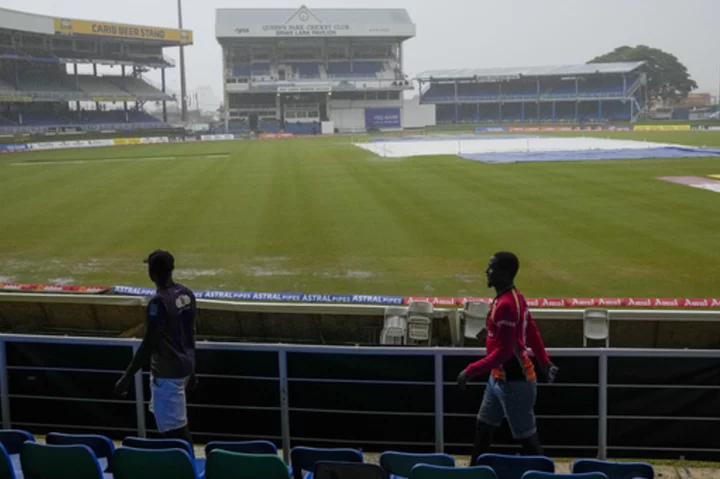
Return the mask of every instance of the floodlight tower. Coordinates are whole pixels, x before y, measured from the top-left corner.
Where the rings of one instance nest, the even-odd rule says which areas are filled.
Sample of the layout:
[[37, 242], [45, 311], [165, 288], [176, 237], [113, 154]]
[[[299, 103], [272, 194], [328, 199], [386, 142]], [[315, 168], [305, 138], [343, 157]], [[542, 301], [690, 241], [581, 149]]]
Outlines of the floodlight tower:
[[[184, 55], [184, 45], [180, 44], [180, 72], [181, 94], [181, 119], [182, 123], [186, 123], [188, 119], [187, 98], [186, 81], [185, 60]], [[183, 28], [182, 0], [177, 0], [178, 16], [178, 26], [181, 31]]]

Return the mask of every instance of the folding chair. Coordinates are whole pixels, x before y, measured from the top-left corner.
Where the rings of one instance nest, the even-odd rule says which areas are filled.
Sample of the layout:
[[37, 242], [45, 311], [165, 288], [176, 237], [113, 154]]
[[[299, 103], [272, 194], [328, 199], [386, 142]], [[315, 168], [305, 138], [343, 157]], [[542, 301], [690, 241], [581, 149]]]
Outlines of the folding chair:
[[20, 430], [0, 430], [0, 443], [4, 446], [12, 464], [15, 472], [19, 475], [22, 470], [20, 455], [23, 444], [28, 441], [35, 442], [33, 435], [26, 431]]
[[0, 479], [16, 479], [17, 477], [15, 472], [15, 468], [4, 446], [0, 443]]
[[410, 479], [498, 479], [494, 471], [490, 468], [486, 466], [478, 466], [463, 468], [448, 467], [444, 466], [425, 465], [421, 464], [414, 467], [410, 474]]
[[103, 479], [103, 474], [96, 457], [89, 447], [82, 445], [48, 445], [28, 442], [23, 445], [21, 456], [22, 469], [25, 477], [35, 479]]
[[464, 306], [463, 310], [464, 334], [464, 339], [476, 339], [480, 333], [484, 330], [487, 324], [487, 317], [489, 310], [489, 304], [483, 301], [467, 301]]
[[196, 459], [193, 446], [186, 441], [179, 439], [171, 438], [169, 439], [165, 438], [153, 439], [133, 437], [128, 437], [123, 440], [122, 446], [130, 448], [147, 450], [170, 449], [181, 449], [187, 452], [193, 461], [198, 477], [204, 477], [206, 460], [202, 458]]
[[407, 344], [430, 344], [432, 337], [432, 318], [434, 309], [432, 303], [425, 301], [413, 301], [408, 305], [407, 320]]
[[287, 465], [279, 456], [270, 454], [247, 454], [227, 451], [219, 449], [215, 449], [207, 456], [206, 478], [211, 479], [288, 479], [288, 472]]
[[501, 479], [521, 479], [526, 472], [531, 471], [555, 473], [555, 463], [549, 458], [541, 456], [517, 456], [494, 454], [484, 454], [479, 457], [477, 464], [491, 467]]
[[379, 466], [374, 464], [335, 462], [319, 462], [315, 464], [314, 475], [314, 479], [388, 479], [386, 472]]
[[597, 472], [593, 473], [581, 474], [565, 474], [551, 473], [531, 471], [526, 473], [522, 477], [522, 479], [609, 479], [605, 474]]
[[379, 462], [380, 466], [386, 473], [392, 477], [409, 478], [412, 468], [420, 464], [450, 467], [455, 467], [455, 461], [453, 457], [449, 455], [440, 453], [424, 454], [418, 454], [389, 451], [381, 454]]
[[600, 472], [605, 474], [610, 479], [654, 479], [654, 469], [650, 464], [639, 462], [630, 462], [624, 463], [612, 462], [590, 459], [581, 459], [574, 462], [571, 470], [575, 474], [595, 472]]
[[185, 449], [138, 449], [127, 447], [121, 447], [116, 450], [112, 460], [114, 479], [198, 479], [193, 460]]
[[609, 330], [610, 328], [609, 311], [602, 309], [587, 309], [583, 314], [583, 334], [584, 336], [583, 343], [586, 348], [589, 340], [605, 341], [605, 348], [609, 347]]
[[85, 435], [67, 434], [51, 432], [46, 437], [46, 443], [52, 445], [84, 445], [90, 448], [95, 455], [103, 471], [109, 473], [111, 472], [111, 462], [115, 449], [113, 442], [109, 438], [99, 435]]
[[331, 449], [300, 447], [296, 447], [291, 450], [291, 462], [293, 479], [303, 479], [303, 471], [309, 472], [304, 479], [312, 479], [315, 465], [318, 462], [325, 462], [330, 461], [335, 462], [358, 463], [363, 463], [364, 459], [362, 453], [355, 449]]

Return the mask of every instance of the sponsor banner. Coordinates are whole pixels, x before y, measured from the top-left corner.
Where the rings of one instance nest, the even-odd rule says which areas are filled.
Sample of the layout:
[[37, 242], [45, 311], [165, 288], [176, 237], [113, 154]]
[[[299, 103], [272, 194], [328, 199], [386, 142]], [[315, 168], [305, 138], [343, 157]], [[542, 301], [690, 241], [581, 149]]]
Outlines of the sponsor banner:
[[0, 102], [32, 102], [34, 97], [30, 96], [22, 96], [4, 95], [0, 95]]
[[401, 119], [400, 108], [365, 108], [365, 124], [366, 128], [401, 128]]
[[276, 139], [291, 138], [295, 137], [293, 133], [261, 133], [260, 136], [261, 139]]
[[720, 131], [720, 126], [709, 126], [705, 128], [710, 131]]
[[142, 138], [140, 139], [142, 144], [151, 144], [164, 143], [168, 143], [170, 138], [166, 137], [145, 137], [147, 138]]
[[609, 126], [603, 129], [611, 131], [632, 131], [634, 127], [630, 126]]
[[120, 96], [116, 97], [91, 97], [92, 102], [132, 102], [137, 101], [137, 97], [127, 96]]
[[435, 306], [456, 306], [457, 304], [458, 298], [442, 297], [405, 297], [404, 300], [404, 304], [409, 304], [415, 301], [426, 301], [431, 303]]
[[111, 290], [111, 288], [102, 286], [84, 286], [62, 285], [23, 284], [13, 283], [0, 283], [0, 291], [20, 291], [33, 292], [56, 293], [71, 293], [94, 294], [105, 293]]
[[0, 145], [0, 152], [14, 152], [27, 151], [29, 148], [29, 144], [19, 143], [17, 144], [8, 144]]
[[204, 141], [211, 141], [230, 140], [234, 140], [235, 138], [233, 134], [216, 134], [214, 135], [201, 135], [201, 140]]
[[475, 131], [478, 132], [509, 132], [508, 127], [476, 127]]
[[560, 132], [575, 131], [579, 130], [579, 127], [567, 126], [540, 126], [538, 127], [509, 127], [508, 130], [510, 132]]
[[59, 34], [68, 35], [88, 35], [121, 38], [139, 40], [150, 42], [167, 42], [187, 44], [193, 43], [193, 35], [192, 31], [165, 28], [92, 21], [58, 18], [54, 18], [54, 24], [55, 32]]
[[636, 131], [691, 131], [691, 125], [672, 125], [658, 124], [656, 125], [634, 125], [633, 130]]
[[[319, 303], [330, 304], [365, 304], [388, 305], [401, 305], [405, 302], [403, 297], [395, 296], [357, 295], [337, 295], [315, 294], [287, 293], [230, 292], [220, 291], [202, 291], [192, 291], [198, 299], [204, 299], [270, 302]], [[143, 288], [123, 286], [115, 286], [112, 290], [115, 294], [141, 296], [153, 296], [157, 291], [153, 288]]]
[[142, 142], [142, 138], [115, 138], [117, 139], [113, 139], [114, 145], [134, 145], [141, 144]]

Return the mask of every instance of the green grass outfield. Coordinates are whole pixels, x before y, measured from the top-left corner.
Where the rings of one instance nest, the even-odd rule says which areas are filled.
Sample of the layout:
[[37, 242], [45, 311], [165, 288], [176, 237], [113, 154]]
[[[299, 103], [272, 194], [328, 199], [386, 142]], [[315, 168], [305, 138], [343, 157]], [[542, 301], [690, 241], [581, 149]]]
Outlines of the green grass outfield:
[[[351, 138], [303, 139], [136, 146], [8, 154], [0, 155], [0, 282], [149, 285], [140, 259], [154, 248], [167, 248], [177, 255], [178, 278], [194, 288], [319, 293], [353, 293], [448, 296], [489, 294], [482, 276], [490, 253], [502, 249], [517, 251], [523, 263], [518, 284], [528, 296], [559, 296], [720, 297], [720, 194], [655, 180], [659, 176], [720, 174], [720, 159], [692, 159], [487, 165], [449, 156], [387, 160], [351, 145]], [[600, 136], [720, 147], [720, 132], [602, 132]]]

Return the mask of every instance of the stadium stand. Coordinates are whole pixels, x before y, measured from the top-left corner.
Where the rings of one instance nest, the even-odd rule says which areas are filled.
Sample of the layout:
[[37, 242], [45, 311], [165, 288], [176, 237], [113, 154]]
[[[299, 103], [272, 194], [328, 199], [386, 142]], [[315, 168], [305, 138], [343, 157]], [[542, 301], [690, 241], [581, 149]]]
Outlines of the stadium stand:
[[520, 122], [605, 121], [632, 121], [644, 114], [647, 79], [643, 71], [643, 62], [573, 65], [563, 67], [427, 71], [417, 77], [422, 92], [421, 101], [427, 104], [436, 104], [437, 123], [459, 123], [516, 121]]
[[[163, 101], [163, 112], [172, 97], [164, 92], [165, 68], [175, 65], [163, 56], [163, 48], [192, 44], [192, 32], [152, 27], [125, 26], [126, 36], [88, 34], [85, 30], [100, 27], [112, 32], [118, 26], [100, 21], [90, 22], [82, 20], [62, 19], [7, 10], [0, 7], [0, 19], [12, 18], [12, 25], [0, 23], [0, 130], [5, 133], [57, 133], [59, 128], [78, 133], [86, 129], [111, 128], [133, 129], [154, 128], [161, 124], [157, 119], [143, 112], [144, 101]], [[163, 86], [158, 89], [144, 80], [141, 75], [153, 68], [161, 68]], [[122, 68], [121, 76], [98, 73], [99, 68], [118, 65]], [[122, 101], [121, 106], [107, 104]]]
[[[303, 6], [299, 9], [219, 9], [216, 16], [216, 37], [223, 49], [224, 67], [224, 93], [229, 98], [223, 115], [226, 132], [247, 129], [258, 132], [272, 133], [313, 134], [320, 131], [323, 122], [334, 123], [329, 131], [363, 131], [375, 127], [401, 128], [402, 92], [413, 88], [403, 73], [402, 44], [415, 35], [415, 27], [406, 11], [395, 9], [311, 9]], [[295, 114], [284, 111], [287, 105], [302, 102], [316, 104], [313, 108]], [[272, 95], [272, 101], [261, 109], [257, 106], [266, 103], [257, 97]], [[377, 109], [377, 116], [366, 115], [365, 109]], [[393, 111], [379, 111], [386, 107]]]

